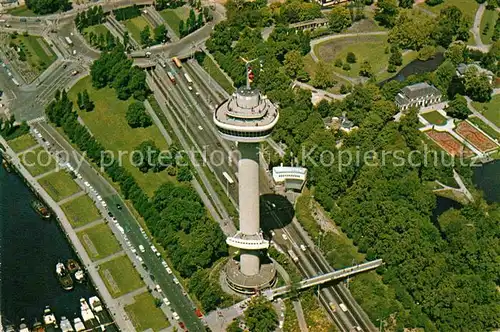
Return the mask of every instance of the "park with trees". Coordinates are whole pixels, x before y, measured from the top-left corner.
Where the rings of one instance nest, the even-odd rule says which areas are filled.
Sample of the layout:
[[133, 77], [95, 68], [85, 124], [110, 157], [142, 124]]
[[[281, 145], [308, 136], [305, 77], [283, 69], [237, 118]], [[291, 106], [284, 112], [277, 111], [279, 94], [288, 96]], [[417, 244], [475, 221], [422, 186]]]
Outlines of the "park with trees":
[[26, 0], [25, 3], [28, 9], [30, 9], [34, 13], [40, 15], [45, 15], [57, 12], [58, 11], [69, 11], [72, 7], [70, 0]]

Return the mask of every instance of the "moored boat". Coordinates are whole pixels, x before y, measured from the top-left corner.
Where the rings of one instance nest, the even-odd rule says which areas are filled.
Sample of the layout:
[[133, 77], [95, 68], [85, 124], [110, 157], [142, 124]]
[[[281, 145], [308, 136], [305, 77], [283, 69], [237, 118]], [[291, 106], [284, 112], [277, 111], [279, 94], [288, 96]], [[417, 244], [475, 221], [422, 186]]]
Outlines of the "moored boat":
[[67, 268], [70, 273], [73, 273], [80, 269], [80, 266], [78, 262], [74, 259], [68, 259], [66, 265]]
[[51, 216], [51, 214], [47, 207], [41, 202], [38, 200], [34, 200], [30, 202], [32, 207], [43, 219], [49, 219]]
[[35, 323], [33, 325], [33, 332], [45, 332], [45, 328], [43, 327], [42, 323], [37, 320], [35, 320]]
[[[12, 172], [11, 166], [10, 166], [9, 162], [8, 162], [4, 159], [2, 159], [2, 164], [6, 171], [10, 173]], [[8, 329], [10, 326], [7, 327], [7, 328]], [[14, 329], [14, 327], [11, 328]]]
[[86, 329], [85, 326], [82, 321], [79, 317], [78, 317], [74, 319], [74, 325], [76, 332], [84, 331]]
[[98, 313], [102, 311], [103, 310], [101, 301], [100, 300], [97, 296], [94, 296], [89, 298], [89, 302], [92, 309], [95, 313]]
[[80, 270], [76, 271], [74, 275], [77, 282], [82, 284], [85, 279], [85, 274], [83, 270], [82, 269], [78, 269]]
[[27, 325], [24, 318], [22, 318], [21, 321], [19, 328], [19, 332], [30, 332], [30, 330]]
[[61, 319], [60, 323], [60, 327], [62, 331], [63, 332], [74, 332], [74, 330], [69, 320], [64, 316], [62, 316]]
[[48, 331], [55, 331], [56, 328], [58, 328], [57, 321], [55, 316], [51, 311], [51, 310], [48, 305], [44, 310], [43, 321], [44, 319], [45, 330]]
[[81, 298], [80, 301], [81, 305], [80, 310], [81, 308], [81, 315], [85, 324], [87, 328], [92, 327], [95, 323], [95, 316], [84, 298]]
[[56, 273], [58, 277], [58, 279], [61, 285], [65, 290], [69, 290], [73, 289], [73, 282], [72, 278], [70, 274], [66, 268], [63, 263], [59, 262], [56, 266]]

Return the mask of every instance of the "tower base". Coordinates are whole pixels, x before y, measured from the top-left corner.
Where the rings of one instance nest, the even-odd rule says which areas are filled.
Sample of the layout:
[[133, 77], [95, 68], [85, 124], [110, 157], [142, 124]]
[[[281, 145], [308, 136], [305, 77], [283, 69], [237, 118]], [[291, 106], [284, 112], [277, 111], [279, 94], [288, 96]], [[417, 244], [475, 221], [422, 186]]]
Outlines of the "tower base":
[[276, 284], [277, 278], [276, 268], [272, 262], [262, 262], [260, 266], [260, 271], [258, 274], [251, 276], [244, 275], [240, 270], [240, 265], [238, 261], [234, 259], [229, 259], [225, 267], [226, 282], [231, 289], [236, 292], [242, 294], [254, 294], [259, 291], [272, 287]]

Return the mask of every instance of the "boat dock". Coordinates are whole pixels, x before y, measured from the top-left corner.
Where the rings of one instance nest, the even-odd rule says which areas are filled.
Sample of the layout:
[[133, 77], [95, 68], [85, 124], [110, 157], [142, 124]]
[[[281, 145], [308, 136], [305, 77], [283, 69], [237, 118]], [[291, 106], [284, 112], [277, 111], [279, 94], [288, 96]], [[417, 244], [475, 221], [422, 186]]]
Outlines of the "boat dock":
[[[41, 201], [45, 203], [48, 208], [54, 212], [56, 219], [70, 243], [87, 273], [99, 296], [109, 311], [117, 327], [123, 331], [133, 331], [135, 330], [124, 309], [110, 294], [96, 268], [76, 234], [69, 221], [61, 208], [27, 170], [22, 164], [16, 153], [10, 147], [4, 138], [0, 136], [0, 143], [2, 146], [2, 151], [0, 151], [12, 168], [17, 171], [31, 190], [37, 194]], [[2, 328], [0, 323], [0, 332], [2, 332]]]

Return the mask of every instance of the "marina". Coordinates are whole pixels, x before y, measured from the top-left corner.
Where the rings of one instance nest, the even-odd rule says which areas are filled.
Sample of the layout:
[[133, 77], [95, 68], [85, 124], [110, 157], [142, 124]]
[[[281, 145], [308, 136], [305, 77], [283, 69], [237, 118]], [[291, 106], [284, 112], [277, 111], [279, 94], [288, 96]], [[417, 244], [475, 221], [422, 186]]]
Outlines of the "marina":
[[[101, 303], [91, 280], [85, 277], [85, 266], [80, 264], [80, 259], [75, 253], [67, 236], [55, 218], [45, 218], [38, 212], [34, 202], [39, 202], [54, 216], [42, 200], [33, 193], [23, 181], [22, 177], [15, 174], [15, 168], [5, 163], [0, 169], [0, 191], [9, 188], [8, 195], [3, 191], [0, 195], [0, 280], [1, 301], [0, 306], [3, 331], [93, 331], [118, 331], [107, 310], [100, 305], [92, 313], [93, 307], [88, 305], [82, 311], [82, 301], [93, 303]], [[47, 222], [41, 222], [41, 216]], [[7, 173], [6, 168], [12, 171]], [[64, 275], [59, 276], [58, 271]]]

